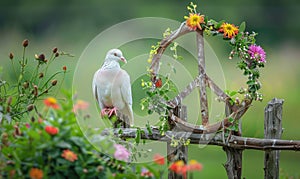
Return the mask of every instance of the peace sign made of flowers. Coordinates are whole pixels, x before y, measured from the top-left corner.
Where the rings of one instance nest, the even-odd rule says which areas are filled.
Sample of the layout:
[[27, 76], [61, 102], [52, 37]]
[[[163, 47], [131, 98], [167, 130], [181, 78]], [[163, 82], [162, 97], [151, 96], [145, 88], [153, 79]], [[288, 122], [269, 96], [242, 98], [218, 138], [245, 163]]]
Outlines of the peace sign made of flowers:
[[[150, 81], [142, 80], [142, 85], [146, 92], [147, 96], [141, 100], [142, 109], [147, 109], [149, 114], [156, 111], [160, 116], [159, 129], [162, 136], [169, 128], [169, 122], [171, 122], [184, 131], [188, 131], [196, 133], [213, 133], [226, 128], [238, 132], [238, 121], [248, 109], [253, 100], [262, 100], [262, 95], [258, 92], [262, 85], [258, 80], [260, 76], [259, 69], [264, 67], [266, 60], [266, 55], [264, 50], [255, 43], [256, 32], [249, 33], [245, 31], [245, 25], [244, 21], [239, 27], [224, 21], [218, 22], [203, 15], [197, 12], [195, 4], [191, 3], [187, 8], [189, 11], [189, 16], [185, 16], [186, 21], [182, 23], [178, 29], [172, 32], [168, 29], [164, 34], [164, 39], [151, 47], [151, 49], [148, 61], [151, 65], [148, 69]], [[203, 34], [215, 36], [222, 36], [224, 40], [228, 41], [232, 48], [229, 59], [236, 56], [241, 60], [237, 63], [237, 67], [243, 71], [243, 75], [248, 77], [247, 83], [247, 88], [242, 88], [237, 91], [225, 92], [218, 87], [210, 77], [206, 74], [205, 69], [204, 43]], [[169, 99], [167, 93], [176, 88], [167, 75], [162, 83], [162, 75], [159, 74], [160, 58], [168, 46], [173, 43], [171, 49], [174, 53], [173, 57], [176, 59], [181, 57], [177, 55], [176, 48], [178, 44], [174, 40], [179, 37], [190, 32], [196, 32], [197, 36], [198, 54], [198, 67], [199, 75], [191, 82], [173, 99]], [[193, 125], [181, 119], [172, 112], [175, 107], [181, 104], [181, 101], [193, 91], [193, 90], [199, 86], [200, 96], [200, 105], [201, 109], [202, 125]], [[206, 90], [207, 86], [217, 95], [219, 100], [225, 102], [225, 108], [226, 116], [223, 120], [209, 125], [208, 108], [208, 104]], [[238, 94], [243, 96], [243, 100], [235, 100], [231, 98]]]

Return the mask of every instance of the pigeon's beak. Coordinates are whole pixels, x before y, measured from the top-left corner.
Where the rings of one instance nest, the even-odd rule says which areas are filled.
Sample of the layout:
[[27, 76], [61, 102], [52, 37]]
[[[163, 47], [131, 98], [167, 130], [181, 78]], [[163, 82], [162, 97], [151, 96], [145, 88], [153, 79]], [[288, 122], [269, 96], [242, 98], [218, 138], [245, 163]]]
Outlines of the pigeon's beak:
[[127, 63], [127, 61], [124, 57], [120, 57], [120, 60], [124, 62], [125, 63]]

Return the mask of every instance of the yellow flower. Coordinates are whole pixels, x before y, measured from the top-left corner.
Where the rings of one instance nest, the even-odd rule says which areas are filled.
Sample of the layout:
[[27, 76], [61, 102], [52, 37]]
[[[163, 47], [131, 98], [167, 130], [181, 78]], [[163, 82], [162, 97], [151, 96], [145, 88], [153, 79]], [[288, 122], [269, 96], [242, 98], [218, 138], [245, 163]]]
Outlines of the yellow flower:
[[195, 30], [198, 28], [198, 29], [202, 30], [201, 25], [203, 22], [204, 24], [204, 15], [200, 15], [199, 13], [191, 13], [190, 12], [189, 17], [185, 16], [186, 22], [186, 24], [190, 29]]
[[52, 107], [54, 109], [59, 109], [60, 108], [59, 104], [58, 104], [56, 99], [52, 97], [47, 97], [49, 98], [44, 99], [44, 104], [48, 107]]
[[238, 26], [237, 28], [234, 24], [224, 23], [223, 23], [218, 31], [223, 33], [223, 37], [226, 38], [230, 38], [230, 39], [238, 34], [239, 31]]
[[43, 171], [37, 168], [31, 168], [29, 172], [29, 175], [31, 179], [42, 179], [43, 177]]

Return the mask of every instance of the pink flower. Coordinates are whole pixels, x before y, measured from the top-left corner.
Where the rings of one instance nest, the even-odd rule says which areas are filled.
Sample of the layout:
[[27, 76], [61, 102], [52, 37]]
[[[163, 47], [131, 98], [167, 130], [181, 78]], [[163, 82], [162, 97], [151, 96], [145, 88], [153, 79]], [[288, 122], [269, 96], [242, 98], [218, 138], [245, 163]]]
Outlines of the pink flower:
[[128, 150], [123, 146], [119, 144], [114, 144], [114, 146], [116, 150], [114, 154], [114, 157], [118, 160], [122, 160], [126, 162], [128, 162], [130, 154]]
[[79, 110], [84, 110], [88, 108], [89, 107], [89, 103], [82, 100], [78, 100], [74, 106], [73, 107], [72, 111], [75, 113]]
[[151, 173], [148, 169], [144, 168], [142, 168], [141, 175], [143, 177], [148, 178], [152, 178], [154, 176], [153, 173]]
[[248, 51], [249, 55], [250, 53], [251, 58], [257, 60], [258, 62], [262, 62], [265, 63], [266, 61], [266, 54], [264, 50], [261, 46], [254, 45], [250, 45]]

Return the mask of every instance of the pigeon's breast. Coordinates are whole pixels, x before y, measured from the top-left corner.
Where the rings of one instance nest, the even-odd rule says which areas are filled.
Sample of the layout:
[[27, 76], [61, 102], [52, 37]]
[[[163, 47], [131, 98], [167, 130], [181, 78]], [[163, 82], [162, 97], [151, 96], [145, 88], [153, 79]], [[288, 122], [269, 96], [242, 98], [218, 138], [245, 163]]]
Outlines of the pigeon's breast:
[[100, 99], [105, 106], [109, 107], [113, 107], [112, 94], [112, 89], [113, 83], [117, 73], [113, 70], [105, 70], [101, 71], [100, 77], [98, 82], [100, 90]]

